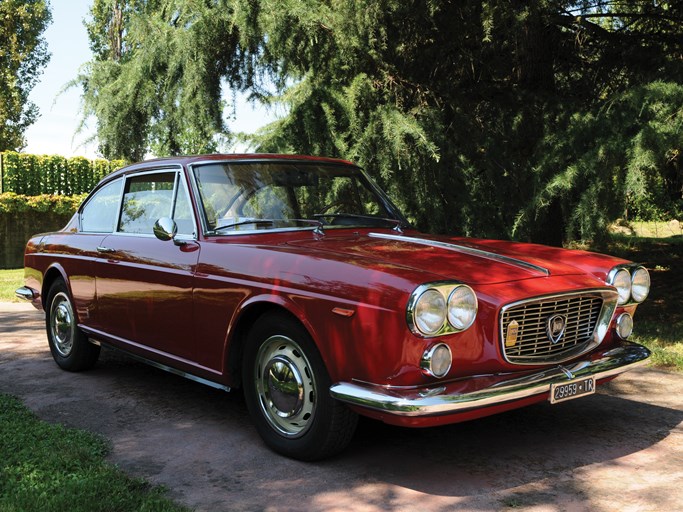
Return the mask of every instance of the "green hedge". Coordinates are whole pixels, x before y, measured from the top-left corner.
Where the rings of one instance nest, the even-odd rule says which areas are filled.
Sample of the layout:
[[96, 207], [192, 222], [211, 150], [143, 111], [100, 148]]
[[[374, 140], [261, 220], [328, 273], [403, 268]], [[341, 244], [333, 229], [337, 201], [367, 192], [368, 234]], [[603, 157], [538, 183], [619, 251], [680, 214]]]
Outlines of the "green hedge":
[[59, 215], [70, 215], [74, 213], [88, 194], [82, 194], [71, 196], [61, 196], [42, 194], [43, 195], [29, 196], [10, 192], [0, 194], [0, 213], [46, 212], [50, 212]]
[[0, 193], [11, 192], [28, 196], [37, 196], [43, 194], [50, 194], [70, 196], [87, 193], [106, 175], [125, 164], [123, 161], [91, 160], [81, 157], [66, 158], [58, 155], [36, 155], [12, 152], [0, 153]]

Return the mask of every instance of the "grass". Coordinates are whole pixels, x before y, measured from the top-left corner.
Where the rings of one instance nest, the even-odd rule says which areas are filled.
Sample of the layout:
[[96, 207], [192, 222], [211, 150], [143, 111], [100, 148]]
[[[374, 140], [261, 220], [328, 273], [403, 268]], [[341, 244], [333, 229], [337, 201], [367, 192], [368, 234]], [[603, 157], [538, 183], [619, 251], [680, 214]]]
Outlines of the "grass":
[[58, 425], [52, 425], [38, 419], [15, 398], [5, 394], [0, 394], [0, 511], [44, 512], [69, 510], [71, 512], [124, 511], [166, 511], [171, 512], [187, 510], [175, 504], [164, 496], [164, 489], [157, 487], [151, 487], [142, 480], [129, 478], [121, 470], [103, 460], [109, 450], [106, 441], [92, 434]]
[[0, 270], [0, 302], [19, 302], [21, 299], [16, 298], [14, 293], [16, 289], [23, 285], [24, 273], [24, 269], [14, 269], [12, 270]]

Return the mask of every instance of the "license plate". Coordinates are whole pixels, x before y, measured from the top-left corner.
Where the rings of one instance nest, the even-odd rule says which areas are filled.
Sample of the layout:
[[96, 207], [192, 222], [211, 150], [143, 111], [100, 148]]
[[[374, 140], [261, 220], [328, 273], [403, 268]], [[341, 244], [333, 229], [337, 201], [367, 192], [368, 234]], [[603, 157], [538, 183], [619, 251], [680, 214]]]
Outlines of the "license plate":
[[592, 376], [588, 378], [573, 380], [565, 383], [553, 384], [551, 385], [550, 394], [550, 402], [553, 404], [576, 398], [594, 393], [596, 388], [595, 383], [595, 377]]

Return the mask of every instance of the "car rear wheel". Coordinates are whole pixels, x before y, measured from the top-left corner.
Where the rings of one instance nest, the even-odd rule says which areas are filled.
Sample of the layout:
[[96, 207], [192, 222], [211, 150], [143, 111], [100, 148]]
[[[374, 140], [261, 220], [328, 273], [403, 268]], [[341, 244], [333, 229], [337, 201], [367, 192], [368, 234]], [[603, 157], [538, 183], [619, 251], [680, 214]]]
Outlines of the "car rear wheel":
[[259, 433], [269, 447], [279, 453], [300, 460], [316, 460], [333, 455], [346, 447], [352, 438], [357, 422], [357, 415], [340, 402], [331, 398], [329, 394], [330, 380], [320, 355], [309, 334], [296, 320], [283, 313], [270, 313], [259, 318], [249, 334], [243, 362], [244, 392], [247, 406]]
[[46, 306], [46, 325], [48, 341], [52, 355], [55, 361], [62, 369], [70, 371], [80, 371], [89, 369], [96, 363], [100, 352], [100, 347], [89, 342], [86, 336], [77, 326], [77, 321], [72, 301], [64, 281], [58, 280], [53, 283], [48, 292]]

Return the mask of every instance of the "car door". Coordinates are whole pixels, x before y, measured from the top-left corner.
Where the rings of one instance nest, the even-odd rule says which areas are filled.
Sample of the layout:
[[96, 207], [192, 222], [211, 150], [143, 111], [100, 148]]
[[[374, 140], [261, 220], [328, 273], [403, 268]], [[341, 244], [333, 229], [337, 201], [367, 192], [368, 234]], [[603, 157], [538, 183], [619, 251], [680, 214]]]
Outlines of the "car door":
[[[199, 245], [196, 240], [196, 227], [183, 170], [168, 168], [126, 176], [117, 230], [104, 239], [99, 249], [101, 257], [97, 260], [96, 271], [97, 305], [98, 314], [105, 324], [103, 328], [115, 343], [126, 345], [127, 349], [156, 360], [194, 360], [192, 286], [199, 255]], [[161, 217], [170, 217], [175, 220], [179, 230], [175, 241], [161, 241], [153, 235], [153, 224]]]

